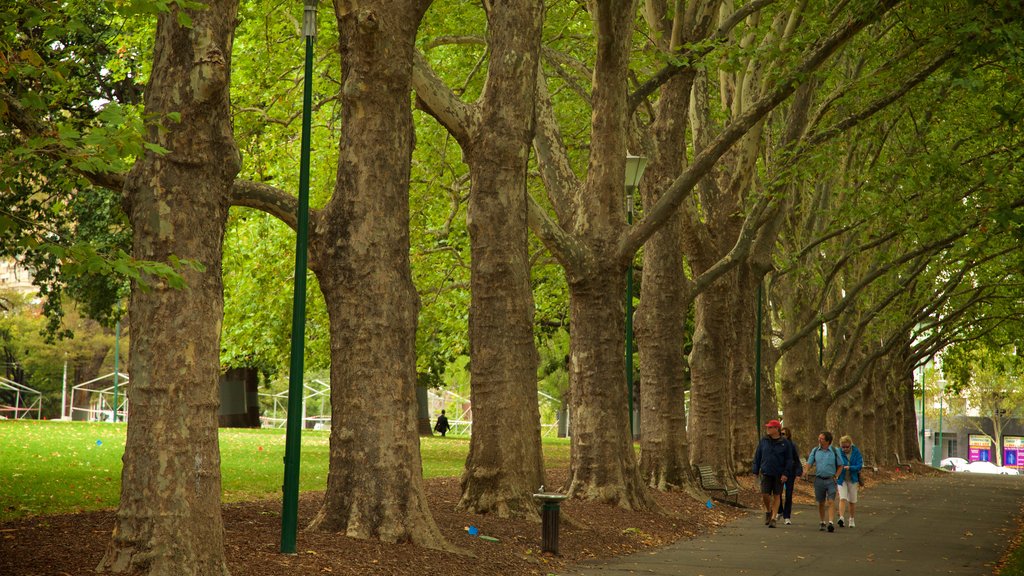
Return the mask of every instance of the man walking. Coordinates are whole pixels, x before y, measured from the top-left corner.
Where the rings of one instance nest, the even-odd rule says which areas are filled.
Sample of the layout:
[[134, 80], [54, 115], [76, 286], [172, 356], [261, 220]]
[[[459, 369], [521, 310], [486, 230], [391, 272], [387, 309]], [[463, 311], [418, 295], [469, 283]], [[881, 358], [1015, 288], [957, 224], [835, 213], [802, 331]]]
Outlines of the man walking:
[[451, 429], [449, 422], [445, 414], [445, 410], [441, 410], [441, 414], [437, 418], [434, 430], [440, 433], [442, 437], [445, 437], [447, 431]]
[[760, 474], [760, 481], [762, 497], [765, 510], [765, 524], [771, 528], [776, 528], [776, 518], [782, 492], [783, 485], [788, 479], [787, 474], [793, 465], [793, 449], [791, 443], [780, 434], [781, 423], [777, 420], [770, 420], [765, 424], [766, 434], [760, 441], [755, 452], [753, 467], [753, 474]]
[[[814, 481], [815, 498], [817, 502], [820, 521], [820, 531], [834, 532], [835, 528], [833, 521], [835, 513], [835, 501], [837, 493], [837, 481], [844, 469], [843, 458], [832, 445], [833, 437], [832, 432], [824, 431], [818, 435], [818, 444], [809, 455], [804, 473], [807, 474], [811, 465], [815, 466], [816, 471]], [[828, 521], [826, 528], [826, 508]]]

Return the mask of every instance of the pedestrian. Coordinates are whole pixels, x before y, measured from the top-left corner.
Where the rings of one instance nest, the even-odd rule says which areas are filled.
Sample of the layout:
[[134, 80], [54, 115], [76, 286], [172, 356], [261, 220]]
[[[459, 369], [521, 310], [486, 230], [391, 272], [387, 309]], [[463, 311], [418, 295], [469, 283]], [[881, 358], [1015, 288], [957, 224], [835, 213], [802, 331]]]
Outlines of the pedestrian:
[[434, 430], [440, 433], [443, 438], [447, 431], [451, 429], [451, 427], [445, 414], [445, 410], [441, 410], [441, 413], [438, 417], [435, 425]]
[[[838, 489], [837, 480], [843, 471], [843, 457], [836, 448], [832, 446], [833, 434], [828, 431], [822, 431], [818, 437], [818, 445], [809, 454], [804, 472], [808, 473], [811, 465], [815, 466], [814, 490], [820, 518], [820, 531], [834, 532], [835, 501]], [[828, 520], [826, 527], [826, 511]]]
[[[851, 528], [855, 527], [854, 513], [858, 497], [858, 491], [863, 465], [863, 458], [861, 452], [853, 443], [851, 436], [845, 435], [840, 438], [840, 447], [844, 460], [844, 470], [838, 481], [838, 493], [840, 501], [839, 505], [838, 522], [839, 528], [847, 525]], [[846, 508], [850, 512], [848, 521], [844, 520]]]
[[778, 420], [770, 420], [765, 424], [766, 434], [760, 441], [755, 452], [753, 467], [753, 474], [760, 474], [760, 483], [763, 502], [765, 510], [765, 524], [771, 528], [776, 528], [776, 512], [779, 506], [782, 487], [788, 478], [788, 471], [792, 468], [793, 450], [791, 443], [780, 434], [781, 424]]
[[792, 441], [791, 430], [787, 427], [783, 427], [780, 432], [783, 437], [790, 442], [792, 449], [792, 455], [793, 463], [787, 474], [787, 479], [784, 483], [783, 487], [783, 491], [778, 510], [778, 514], [782, 515], [785, 525], [791, 525], [792, 504], [793, 494], [796, 478], [802, 475], [802, 467], [800, 461], [798, 446]]

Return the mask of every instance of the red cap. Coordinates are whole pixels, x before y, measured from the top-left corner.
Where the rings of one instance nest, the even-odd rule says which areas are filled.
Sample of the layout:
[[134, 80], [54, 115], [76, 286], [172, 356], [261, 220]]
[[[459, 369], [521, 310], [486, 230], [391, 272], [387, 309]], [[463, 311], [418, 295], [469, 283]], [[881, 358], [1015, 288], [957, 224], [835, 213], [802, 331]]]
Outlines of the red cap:
[[781, 423], [777, 420], [772, 420], [768, 421], [765, 425], [765, 427], [768, 427], [781, 428]]

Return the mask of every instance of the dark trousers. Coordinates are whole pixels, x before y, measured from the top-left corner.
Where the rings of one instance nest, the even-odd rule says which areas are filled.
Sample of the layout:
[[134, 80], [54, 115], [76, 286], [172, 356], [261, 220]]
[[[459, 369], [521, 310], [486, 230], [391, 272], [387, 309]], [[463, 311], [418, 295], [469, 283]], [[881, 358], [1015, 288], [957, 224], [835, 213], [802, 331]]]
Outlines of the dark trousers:
[[795, 478], [790, 476], [784, 484], [784, 492], [781, 498], [778, 512], [785, 519], [791, 518], [792, 504]]

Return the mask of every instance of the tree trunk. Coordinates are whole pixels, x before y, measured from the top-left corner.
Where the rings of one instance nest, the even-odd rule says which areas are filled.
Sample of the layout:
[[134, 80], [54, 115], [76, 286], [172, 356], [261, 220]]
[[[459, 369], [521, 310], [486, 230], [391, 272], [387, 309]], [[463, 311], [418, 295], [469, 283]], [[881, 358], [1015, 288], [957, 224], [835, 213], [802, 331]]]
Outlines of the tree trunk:
[[694, 478], [690, 464], [686, 420], [685, 395], [689, 382], [689, 373], [685, 355], [685, 332], [689, 306], [684, 304], [692, 301], [686, 292], [680, 233], [681, 222], [678, 216], [669, 220], [664, 227], [647, 242], [644, 252], [643, 293], [637, 312], [636, 333], [639, 346], [643, 382], [640, 406], [644, 429], [641, 438], [640, 468], [643, 479], [650, 486], [663, 490], [692, 483]]
[[[673, 487], [695, 486], [695, 479], [690, 464], [685, 393], [689, 386], [689, 370], [685, 355], [687, 320], [692, 303], [692, 293], [686, 277], [682, 249], [682, 217], [677, 213], [645, 243], [642, 278], [643, 293], [637, 311], [636, 328], [643, 385], [640, 391], [640, 408], [644, 429], [641, 439], [640, 469], [644, 481], [650, 486], [663, 490]], [[650, 130], [655, 146], [654, 158], [641, 188], [645, 212], [653, 207], [685, 164], [687, 119], [690, 95], [695, 73], [688, 71], [668, 81], [660, 92], [657, 117]], [[673, 39], [669, 33], [661, 38], [663, 48], [670, 49]], [[676, 13], [676, 21], [684, 16]]]
[[723, 360], [728, 358], [731, 311], [727, 294], [727, 287], [734, 278], [734, 273], [729, 273], [695, 299], [695, 326], [692, 351], [690, 355], [691, 381], [691, 460], [698, 464], [710, 465], [725, 476], [734, 476], [732, 428], [728, 423], [730, 389], [728, 363]]
[[728, 404], [730, 412], [729, 420], [732, 430], [733, 459], [737, 470], [750, 470], [757, 444], [763, 432], [763, 422], [778, 416], [776, 396], [771, 382], [762, 378], [760, 384], [761, 409], [759, 419], [757, 409], [757, 393], [754, 380], [758, 368], [755, 357], [757, 334], [756, 310], [758, 290], [757, 285], [762, 275], [756, 274], [748, 263], [741, 263], [729, 276], [736, 276], [735, 287], [726, 295], [731, 301], [729, 316], [722, 318], [724, 324], [730, 327], [727, 362], [730, 372], [729, 382], [730, 398]]
[[570, 309], [572, 338], [570, 346], [570, 394], [572, 422], [570, 478], [567, 493], [571, 496], [599, 500], [632, 510], [647, 510], [654, 505], [640, 477], [630, 435], [623, 349], [624, 333], [624, 268], [616, 266], [586, 278], [570, 282]]
[[370, 2], [348, 11], [337, 11], [342, 60], [342, 120], [338, 178], [333, 197], [311, 223], [311, 262], [326, 300], [331, 332], [331, 390], [332, 422], [329, 472], [324, 501], [309, 529], [343, 532], [351, 537], [394, 542], [411, 542], [429, 548], [449, 548], [429, 512], [423, 491], [416, 402], [415, 337], [419, 300], [412, 281], [409, 258], [409, 212], [408, 195], [413, 137], [412, 116], [409, 102], [413, 47], [417, 27], [428, 2], [412, 0], [401, 6]]
[[470, 236], [472, 300], [469, 315], [471, 386], [474, 424], [458, 508], [477, 513], [494, 513], [502, 517], [539, 518], [533, 495], [544, 482], [537, 386], [538, 355], [533, 336], [533, 305], [528, 247], [526, 180], [528, 159], [533, 135], [533, 115], [543, 6], [536, 0], [519, 0], [495, 4], [488, 12], [488, 42], [491, 52], [487, 82], [481, 99], [479, 129], [466, 154], [473, 183], [468, 208], [468, 227]]
[[[133, 257], [164, 262], [173, 256], [194, 261], [205, 267], [205, 271], [185, 270], [186, 289], [174, 289], [152, 278], [148, 291], [133, 285], [129, 308], [133, 348], [130, 360], [132, 410], [125, 450], [120, 504], [112, 538], [97, 570], [148, 575], [226, 575], [220, 507], [221, 484], [218, 433], [219, 347], [223, 304], [220, 260], [228, 208], [228, 193], [241, 163], [232, 137], [228, 90], [233, 30], [237, 5], [233, 0], [213, 0], [206, 9], [192, 12], [192, 28], [177, 24], [177, 7], [159, 17], [153, 69], [146, 95], [146, 114], [162, 123], [148, 125], [148, 139], [170, 150], [165, 156], [149, 152], [134, 165], [126, 184], [128, 214], [133, 227]], [[166, 113], [181, 112], [180, 122], [168, 120]]]

